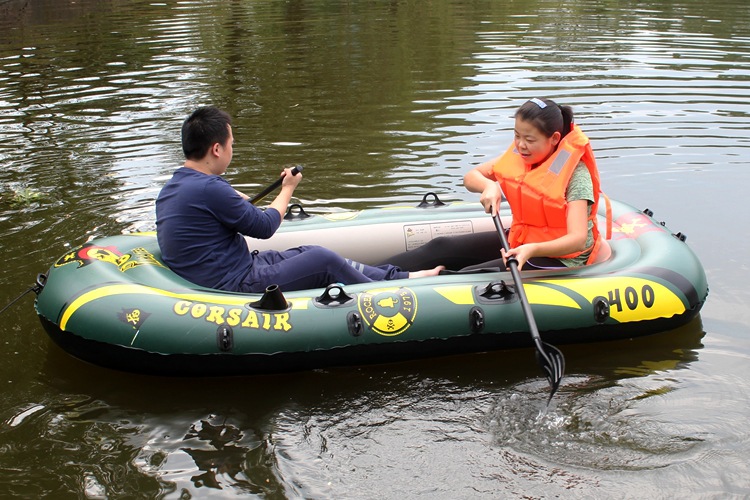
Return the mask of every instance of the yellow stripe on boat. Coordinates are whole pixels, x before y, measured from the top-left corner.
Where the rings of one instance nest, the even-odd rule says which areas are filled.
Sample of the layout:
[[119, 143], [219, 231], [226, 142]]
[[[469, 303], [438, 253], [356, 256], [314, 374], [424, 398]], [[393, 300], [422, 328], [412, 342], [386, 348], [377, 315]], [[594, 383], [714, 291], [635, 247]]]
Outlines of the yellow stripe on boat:
[[475, 304], [473, 293], [473, 285], [463, 285], [445, 286], [435, 287], [435, 291], [451, 302], [458, 305], [471, 305]]
[[[582, 308], [573, 298], [560, 291], [546, 286], [524, 283], [524, 289], [531, 304], [542, 305], [547, 305], [577, 309]], [[435, 291], [454, 304], [459, 305], [474, 305], [475, 303], [473, 292], [474, 285], [454, 285], [452, 286], [435, 287]]]
[[590, 277], [574, 279], [559, 279], [542, 281], [558, 287], [563, 287], [582, 296], [592, 304], [597, 297], [604, 297], [610, 303], [610, 317], [622, 323], [627, 322], [649, 320], [660, 318], [668, 318], [685, 312], [686, 308], [684, 302], [675, 292], [658, 282], [651, 280], [629, 276], [619, 277]]
[[581, 309], [580, 305], [571, 297], [560, 291], [544, 286], [528, 283], [523, 286], [530, 304], [546, 305], [576, 309]]
[[[65, 308], [60, 321], [60, 329], [65, 330], [68, 322], [74, 313], [83, 306], [100, 299], [111, 296], [132, 294], [151, 295], [174, 298], [180, 300], [225, 305], [244, 305], [251, 301], [251, 297], [230, 295], [224, 296], [205, 293], [176, 293], [161, 289], [135, 284], [124, 284], [105, 286], [88, 292], [81, 295]], [[292, 309], [306, 309], [310, 298], [297, 298], [288, 300]]]

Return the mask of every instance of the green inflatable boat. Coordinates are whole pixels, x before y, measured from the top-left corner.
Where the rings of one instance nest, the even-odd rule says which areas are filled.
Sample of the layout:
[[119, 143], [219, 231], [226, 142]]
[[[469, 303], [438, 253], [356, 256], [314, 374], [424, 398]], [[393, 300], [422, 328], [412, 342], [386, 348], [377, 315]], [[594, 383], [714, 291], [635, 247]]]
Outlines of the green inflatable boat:
[[[332, 284], [324, 289], [287, 292], [270, 285], [265, 294], [232, 293], [197, 286], [177, 276], [163, 264], [154, 233], [137, 233], [96, 239], [66, 253], [37, 279], [35, 309], [49, 336], [69, 354], [98, 365], [133, 372], [173, 375], [236, 375], [302, 370], [328, 366], [386, 362], [433, 356], [533, 346], [511, 274], [506, 271], [443, 274], [434, 277], [353, 285]], [[523, 272], [523, 286], [544, 342], [554, 344], [593, 342], [644, 335], [675, 328], [695, 318], [709, 294], [705, 272], [681, 233], [674, 234], [649, 213], [612, 200], [611, 256], [606, 262], [578, 268]], [[416, 248], [435, 237], [496, 230], [492, 219], [478, 203], [443, 204], [430, 192], [419, 205], [309, 216], [299, 207], [292, 207], [277, 234], [267, 241], [248, 240], [250, 248], [286, 248], [303, 244], [321, 244], [357, 261], [374, 264], [406, 250]], [[511, 213], [502, 212], [504, 227], [510, 227]]]

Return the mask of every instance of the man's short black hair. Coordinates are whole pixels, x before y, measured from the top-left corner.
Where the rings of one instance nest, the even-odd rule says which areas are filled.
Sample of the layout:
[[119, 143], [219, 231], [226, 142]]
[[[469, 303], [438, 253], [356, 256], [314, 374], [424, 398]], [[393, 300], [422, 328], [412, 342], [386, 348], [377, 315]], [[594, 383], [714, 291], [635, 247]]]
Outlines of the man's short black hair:
[[229, 126], [231, 126], [231, 117], [225, 112], [213, 106], [205, 106], [195, 110], [183, 123], [181, 134], [183, 152], [187, 160], [198, 160], [203, 158], [215, 143], [225, 144], [230, 137]]

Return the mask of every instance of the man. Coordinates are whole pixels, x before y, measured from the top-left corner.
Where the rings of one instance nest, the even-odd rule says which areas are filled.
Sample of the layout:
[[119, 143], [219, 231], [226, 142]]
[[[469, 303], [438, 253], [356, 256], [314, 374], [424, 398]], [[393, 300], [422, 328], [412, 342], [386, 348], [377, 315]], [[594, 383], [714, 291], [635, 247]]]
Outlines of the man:
[[182, 128], [182, 144], [185, 162], [162, 189], [156, 201], [157, 238], [164, 262], [178, 275], [198, 285], [231, 291], [260, 293], [273, 283], [285, 291], [324, 287], [331, 283], [347, 284], [437, 275], [442, 267], [410, 273], [388, 264], [374, 267], [350, 261], [321, 246], [302, 246], [282, 251], [249, 252], [244, 235], [262, 239], [270, 238], [279, 227], [295, 189], [302, 179], [302, 173], [293, 176], [290, 169], [284, 169], [280, 193], [265, 211], [249, 203], [247, 196], [235, 190], [221, 175], [225, 173], [233, 155], [233, 137], [230, 115], [216, 107], [209, 106], [196, 109], [184, 122]]

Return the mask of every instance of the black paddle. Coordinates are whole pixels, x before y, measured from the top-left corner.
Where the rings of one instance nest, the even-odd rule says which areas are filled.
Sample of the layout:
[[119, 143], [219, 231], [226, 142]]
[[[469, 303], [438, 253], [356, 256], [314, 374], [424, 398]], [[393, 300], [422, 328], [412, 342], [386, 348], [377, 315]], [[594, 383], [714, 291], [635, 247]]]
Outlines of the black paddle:
[[[552, 345], [542, 341], [529, 303], [523, 285], [516, 258], [511, 256], [506, 260], [516, 285], [516, 290], [536, 348], [536, 357], [550, 385], [550, 391], [549, 402], [559, 387], [564, 372], [565, 362], [563, 355], [559, 349]], [[493, 218], [503, 246], [506, 252], [510, 250], [509, 244], [498, 213]]]
[[[271, 192], [278, 188], [283, 183], [283, 177], [279, 177], [275, 182], [270, 185], [261, 192], [248, 201], [252, 204], [255, 204], [266, 196]], [[303, 166], [299, 165], [294, 167], [291, 171], [292, 175], [295, 175], [303, 170]]]

